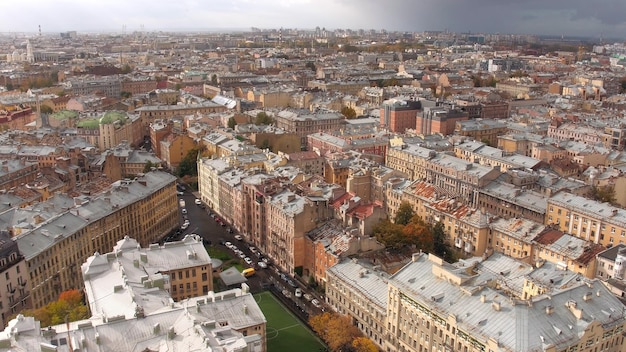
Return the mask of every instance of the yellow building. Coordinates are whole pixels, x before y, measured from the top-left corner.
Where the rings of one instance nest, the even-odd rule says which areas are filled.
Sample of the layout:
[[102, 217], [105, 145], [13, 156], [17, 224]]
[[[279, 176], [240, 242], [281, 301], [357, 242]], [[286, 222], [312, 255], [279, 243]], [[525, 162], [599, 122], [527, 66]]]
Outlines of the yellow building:
[[168, 168], [173, 169], [177, 169], [180, 164], [190, 151], [197, 146], [195, 140], [184, 134], [170, 134], [160, 142], [160, 149], [161, 153], [160, 157]]
[[626, 240], [626, 210], [612, 206], [607, 203], [603, 203], [561, 191], [552, 196], [548, 200], [545, 224], [553, 224], [557, 226], [559, 230], [573, 235], [574, 236], [606, 247], [615, 245], [619, 243], [623, 244]]
[[508, 256], [524, 261], [528, 263], [532, 263], [533, 257], [533, 239], [545, 230], [545, 226], [534, 221], [521, 218], [501, 218], [491, 222], [490, 226], [491, 246], [495, 251], [500, 252]]

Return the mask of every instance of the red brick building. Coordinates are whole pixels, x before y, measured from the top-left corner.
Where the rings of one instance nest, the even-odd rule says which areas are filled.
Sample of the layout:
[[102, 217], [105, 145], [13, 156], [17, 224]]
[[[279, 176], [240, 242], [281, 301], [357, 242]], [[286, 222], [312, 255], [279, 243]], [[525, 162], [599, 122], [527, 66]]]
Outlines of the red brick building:
[[380, 124], [392, 132], [397, 132], [404, 133], [406, 129], [413, 129], [415, 126], [417, 117], [421, 110], [422, 109], [421, 102], [417, 101], [408, 101], [391, 99], [385, 102], [380, 111]]

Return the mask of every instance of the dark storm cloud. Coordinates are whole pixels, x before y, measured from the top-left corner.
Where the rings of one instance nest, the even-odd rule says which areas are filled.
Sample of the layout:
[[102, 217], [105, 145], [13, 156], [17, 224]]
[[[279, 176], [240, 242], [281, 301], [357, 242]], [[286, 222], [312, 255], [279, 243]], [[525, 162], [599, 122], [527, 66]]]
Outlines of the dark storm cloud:
[[549, 31], [553, 34], [581, 34], [591, 31], [616, 32], [623, 31], [626, 23], [626, 0], [521, 0], [517, 1], [511, 0], [395, 0], [384, 2], [377, 0], [335, 0], [345, 5], [359, 9], [362, 14], [376, 14], [376, 23], [394, 23], [403, 30], [449, 29], [456, 31], [479, 31], [509, 33], [533, 33]]

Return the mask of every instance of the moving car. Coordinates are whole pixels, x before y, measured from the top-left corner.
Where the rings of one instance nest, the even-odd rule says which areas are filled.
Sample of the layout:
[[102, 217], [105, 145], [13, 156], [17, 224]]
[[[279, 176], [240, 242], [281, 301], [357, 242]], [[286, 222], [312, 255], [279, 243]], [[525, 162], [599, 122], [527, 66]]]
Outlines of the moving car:
[[247, 268], [242, 271], [242, 275], [245, 277], [249, 277], [255, 274], [255, 269], [253, 268]]
[[261, 261], [257, 263], [257, 265], [259, 268], [263, 268], [263, 269], [267, 268], [267, 264], [264, 262]]
[[195, 202], [196, 205], [200, 205], [203, 203], [198, 199], [196, 198], [194, 202]]

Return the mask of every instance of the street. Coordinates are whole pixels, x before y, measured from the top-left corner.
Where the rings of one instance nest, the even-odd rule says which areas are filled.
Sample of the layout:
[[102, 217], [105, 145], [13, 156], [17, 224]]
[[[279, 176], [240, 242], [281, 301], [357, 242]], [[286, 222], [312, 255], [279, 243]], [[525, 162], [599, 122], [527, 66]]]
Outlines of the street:
[[[210, 216], [211, 209], [195, 203], [196, 197], [186, 185], [182, 195], [178, 195], [178, 200], [183, 199], [185, 207], [179, 207], [180, 224], [183, 225], [185, 219], [189, 219], [189, 226], [184, 230], [166, 236], [163, 241], [170, 241], [181, 240], [185, 235], [194, 233], [198, 235], [209, 245], [216, 247], [220, 250], [230, 254], [234, 258], [238, 258], [233, 250], [226, 247], [224, 242], [230, 242], [240, 250], [248, 257], [252, 259], [252, 266], [256, 269], [254, 275], [248, 277], [248, 284], [252, 293], [270, 290], [296, 315], [306, 322], [309, 315], [322, 313], [323, 304], [318, 307], [314, 306], [311, 302], [303, 297], [295, 297], [295, 289], [300, 288], [303, 294], [309, 293], [308, 297], [318, 296], [308, 288], [303, 286], [296, 280], [288, 275], [277, 270], [271, 264], [266, 268], [261, 268], [256, 264], [263, 258], [263, 254], [255, 255], [244, 241], [236, 239], [236, 231], [229, 232], [229, 224], [223, 226]], [[245, 264], [242, 258], [241, 263], [246, 267], [251, 266]], [[181, 210], [186, 208], [186, 214]]]

